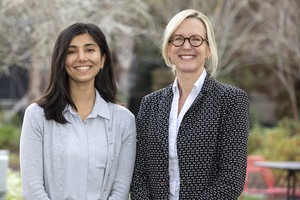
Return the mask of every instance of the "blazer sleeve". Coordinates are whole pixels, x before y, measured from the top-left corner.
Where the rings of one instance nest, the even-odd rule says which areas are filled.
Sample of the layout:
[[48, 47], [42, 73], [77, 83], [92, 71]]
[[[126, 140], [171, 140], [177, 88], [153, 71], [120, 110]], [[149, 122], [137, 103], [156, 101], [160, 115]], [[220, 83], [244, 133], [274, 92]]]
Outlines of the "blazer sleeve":
[[219, 167], [220, 169], [217, 177], [210, 186], [205, 189], [200, 195], [200, 200], [215, 199], [237, 199], [243, 191], [245, 180], [247, 164], [247, 158], [248, 140], [250, 121], [250, 109], [248, 97], [244, 91], [238, 89], [236, 93], [231, 96], [230, 102], [223, 102], [224, 109], [222, 123], [219, 153]]
[[147, 145], [147, 139], [146, 135], [147, 135], [146, 125], [148, 124], [147, 119], [148, 121], [147, 114], [145, 111], [150, 109], [145, 109], [145, 108], [150, 105], [146, 102], [146, 100], [145, 96], [142, 100], [139, 112], [137, 118], [137, 151], [133, 177], [131, 187], [131, 199], [134, 200], [148, 200], [150, 199], [149, 192], [149, 183], [148, 178], [146, 173], [147, 165], [146, 161], [145, 159], [147, 154], [144, 147]]
[[21, 133], [20, 146], [20, 166], [22, 185], [22, 191], [23, 199], [26, 200], [26, 199], [30, 200], [34, 199], [39, 200], [49, 200], [48, 194], [46, 193], [44, 185], [43, 159], [43, 134], [42, 121], [44, 117], [43, 114], [43, 110], [35, 104], [31, 104], [26, 110], [24, 117], [22, 129]]

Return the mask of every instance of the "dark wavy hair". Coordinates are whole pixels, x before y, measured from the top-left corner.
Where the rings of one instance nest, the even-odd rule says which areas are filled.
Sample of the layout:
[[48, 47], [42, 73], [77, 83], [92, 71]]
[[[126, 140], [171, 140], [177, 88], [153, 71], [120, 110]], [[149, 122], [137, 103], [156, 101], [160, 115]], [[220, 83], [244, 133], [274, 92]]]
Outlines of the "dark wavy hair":
[[87, 24], [83, 23], [76, 23], [69, 26], [60, 33], [56, 41], [52, 54], [50, 83], [44, 94], [37, 102], [38, 105], [44, 109], [45, 117], [48, 120], [54, 120], [59, 123], [64, 124], [68, 123], [68, 122], [63, 115], [64, 110], [68, 104], [77, 109], [70, 95], [69, 79], [65, 67], [65, 62], [67, 55], [67, 51], [70, 43], [75, 36], [88, 33], [92, 37], [99, 47], [102, 55], [106, 55], [106, 59], [103, 67], [96, 76], [94, 86], [105, 101], [115, 103], [116, 99], [117, 91], [113, 70], [113, 63], [112, 56], [107, 43], [105, 36], [99, 27], [90, 23]]

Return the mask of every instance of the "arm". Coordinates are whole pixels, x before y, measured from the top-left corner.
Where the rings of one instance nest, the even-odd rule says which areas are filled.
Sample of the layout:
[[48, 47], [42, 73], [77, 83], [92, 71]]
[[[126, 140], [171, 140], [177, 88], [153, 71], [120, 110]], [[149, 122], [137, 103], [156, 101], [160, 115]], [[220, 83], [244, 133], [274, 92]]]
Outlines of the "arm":
[[136, 131], [135, 120], [133, 115], [129, 116], [131, 117], [127, 117], [126, 122], [124, 122], [124, 127], [125, 125], [122, 142], [118, 158], [118, 164], [114, 181], [108, 200], [113, 200], [118, 199], [127, 200], [129, 195], [130, 185], [132, 178], [132, 177], [134, 166], [136, 151]]
[[43, 136], [41, 124], [44, 117], [41, 112], [34, 112], [38, 110], [38, 109], [32, 105], [27, 108], [24, 118], [21, 135], [20, 144], [20, 165], [22, 184], [22, 193], [24, 200], [28, 199], [29, 200], [35, 199], [38, 200], [49, 200], [48, 195], [45, 191], [44, 185], [43, 172]]
[[226, 200], [231, 199], [237, 199], [242, 192], [245, 180], [247, 163], [247, 148], [250, 120], [250, 116], [249, 111], [250, 107], [248, 98], [245, 92], [238, 90], [238, 92], [230, 97], [223, 105], [224, 112], [223, 113], [222, 125], [220, 136], [220, 141], [218, 153], [219, 155], [219, 172], [217, 177], [212, 183], [200, 196], [200, 200], [213, 199], [222, 199]]
[[149, 183], [147, 179], [146, 170], [148, 169], [146, 165], [146, 160], [145, 156], [147, 155], [145, 151], [145, 148], [147, 144], [147, 141], [145, 136], [147, 132], [146, 130], [146, 126], [148, 123], [145, 116], [146, 116], [144, 107], [145, 108], [147, 104], [145, 101], [145, 98], [143, 98], [137, 118], [137, 155], [135, 164], [133, 177], [131, 187], [131, 199], [134, 200], [148, 200], [150, 199], [149, 192]]

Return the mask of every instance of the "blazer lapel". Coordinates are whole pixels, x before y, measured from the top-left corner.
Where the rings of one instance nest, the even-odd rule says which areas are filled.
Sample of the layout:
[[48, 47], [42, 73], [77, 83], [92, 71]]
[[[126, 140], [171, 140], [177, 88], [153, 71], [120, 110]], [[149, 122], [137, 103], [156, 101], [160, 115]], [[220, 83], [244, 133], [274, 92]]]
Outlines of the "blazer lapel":
[[185, 122], [190, 121], [197, 120], [198, 116], [190, 116], [190, 114], [189, 113], [194, 110], [199, 110], [203, 109], [203, 100], [208, 93], [212, 91], [215, 84], [215, 80], [207, 71], [207, 73], [203, 86], [201, 90], [192, 104], [188, 110], [185, 114], [183, 118], [180, 126], [178, 131], [177, 140], [180, 138], [183, 140], [185, 140], [189, 135], [189, 131], [191, 123], [187, 123]]
[[157, 117], [157, 130], [158, 138], [162, 146], [164, 154], [168, 160], [169, 154], [169, 119], [170, 113], [173, 97], [172, 85], [171, 84], [168, 88], [167, 86], [165, 93], [163, 94], [158, 107], [159, 107], [159, 111]]

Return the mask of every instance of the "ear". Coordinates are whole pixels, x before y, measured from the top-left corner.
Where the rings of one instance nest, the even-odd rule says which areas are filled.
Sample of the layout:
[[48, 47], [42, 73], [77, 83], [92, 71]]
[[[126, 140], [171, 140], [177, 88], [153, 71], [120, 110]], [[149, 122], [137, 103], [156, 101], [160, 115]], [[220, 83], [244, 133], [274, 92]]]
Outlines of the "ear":
[[103, 69], [105, 60], [106, 60], [106, 55], [105, 53], [102, 57], [101, 55], [101, 65], [100, 69]]
[[211, 56], [211, 51], [209, 46], [208, 49], [206, 53], [206, 58], [210, 58]]
[[170, 51], [171, 45], [170, 46], [169, 44], [167, 53], [169, 58], [171, 57], [171, 55]]

